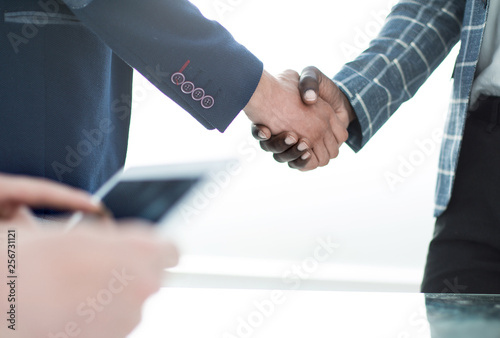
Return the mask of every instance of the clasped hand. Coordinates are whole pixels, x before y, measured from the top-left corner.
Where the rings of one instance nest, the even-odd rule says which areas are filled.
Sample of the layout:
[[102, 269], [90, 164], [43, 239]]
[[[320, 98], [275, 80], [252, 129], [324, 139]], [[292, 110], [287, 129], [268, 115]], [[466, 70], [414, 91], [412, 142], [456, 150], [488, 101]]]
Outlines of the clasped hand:
[[289, 166], [304, 171], [327, 165], [330, 160], [338, 156], [340, 147], [348, 138], [347, 126], [355, 117], [353, 110], [347, 98], [331, 80], [315, 67], [307, 67], [300, 76], [296, 71], [287, 70], [275, 78], [265, 70], [256, 91], [244, 111], [253, 123], [252, 133], [264, 150], [274, 153], [274, 158], [279, 162], [288, 162]]

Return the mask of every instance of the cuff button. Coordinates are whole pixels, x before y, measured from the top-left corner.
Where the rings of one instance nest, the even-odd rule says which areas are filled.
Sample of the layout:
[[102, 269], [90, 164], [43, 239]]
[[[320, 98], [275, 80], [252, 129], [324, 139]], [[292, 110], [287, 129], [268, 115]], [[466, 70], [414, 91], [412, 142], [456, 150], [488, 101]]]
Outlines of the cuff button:
[[201, 102], [202, 107], [206, 109], [207, 109], [211, 108], [214, 104], [214, 98], [211, 96], [204, 96]]
[[193, 100], [198, 101], [202, 100], [202, 99], [205, 95], [205, 94], [204, 90], [200, 88], [195, 88], [191, 95], [193, 99]]
[[191, 94], [195, 88], [194, 84], [192, 82], [188, 81], [187, 81], [183, 83], [181, 87], [181, 91], [186, 94]]
[[185, 78], [184, 74], [177, 72], [178, 73], [174, 73], [171, 78], [172, 83], [173, 83], [178, 86], [184, 83], [185, 79]]

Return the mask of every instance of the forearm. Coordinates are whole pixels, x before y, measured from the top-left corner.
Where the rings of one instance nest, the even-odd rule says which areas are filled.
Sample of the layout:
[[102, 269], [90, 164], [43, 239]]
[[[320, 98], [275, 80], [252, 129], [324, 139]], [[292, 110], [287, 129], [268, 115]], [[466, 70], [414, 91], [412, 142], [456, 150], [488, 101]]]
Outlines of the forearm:
[[[73, 11], [84, 24], [92, 30], [112, 48], [114, 52], [142, 74], [164, 93], [180, 105], [207, 127], [224, 131], [231, 122], [248, 102], [259, 82], [263, 67], [261, 62], [243, 46], [237, 43], [229, 33], [220, 25], [203, 17], [197, 8], [186, 0], [165, 0], [161, 1], [149, 0], [93, 0], [84, 8], [72, 7]], [[181, 70], [185, 80], [193, 83], [196, 88], [204, 89], [199, 98], [191, 92], [184, 93], [180, 84], [174, 82], [171, 76]], [[203, 101], [202, 97], [209, 97], [214, 100]], [[69, 6], [75, 1], [66, 0]]]
[[370, 47], [355, 60], [345, 65], [333, 79], [348, 98], [358, 118], [349, 128], [350, 137], [348, 143], [355, 151], [361, 149], [366, 143], [399, 107], [404, 102], [411, 98], [439, 64], [442, 62], [453, 46], [459, 39], [463, 14], [466, 0], [455, 1], [447, 0], [430, 2], [421, 0], [405, 3], [401, 3], [394, 7], [378, 37], [371, 42]]

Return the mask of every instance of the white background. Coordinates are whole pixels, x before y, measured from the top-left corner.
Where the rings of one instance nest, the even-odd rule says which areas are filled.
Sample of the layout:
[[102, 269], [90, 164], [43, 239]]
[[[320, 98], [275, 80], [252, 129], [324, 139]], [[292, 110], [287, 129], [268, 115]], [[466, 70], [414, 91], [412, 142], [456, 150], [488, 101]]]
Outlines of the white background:
[[[198, 221], [183, 228], [175, 237], [185, 257], [202, 257], [249, 259], [256, 262], [283, 261], [299, 261], [309, 256], [317, 237], [331, 236], [340, 246], [329, 263], [329, 268], [360, 273], [367, 282], [373, 279], [372, 270], [387, 271], [387, 283], [396, 281], [398, 275], [411, 272], [412, 290], [417, 291], [433, 226], [433, 202], [440, 142], [430, 141], [434, 132], [443, 130], [451, 88], [451, 77], [456, 48], [410, 102], [402, 106], [392, 119], [382, 128], [362, 151], [356, 154], [347, 146], [342, 146], [340, 156], [326, 167], [307, 173], [298, 172], [274, 161], [271, 155], [260, 150], [250, 134], [250, 123], [242, 112], [224, 134], [207, 130], [187, 113], [136, 74], [132, 124], [127, 165], [131, 166], [237, 157], [242, 163], [242, 173], [232, 178], [231, 183], [217, 198], [213, 199]], [[305, 66], [314, 65], [331, 77], [373, 38], [394, 1], [382, 0], [327, 1], [323, 0], [192, 0], [206, 16], [219, 21], [244, 45], [263, 61], [267, 70], [276, 74], [289, 68], [299, 71]], [[436, 147], [424, 155], [416, 143], [427, 139]], [[411, 174], [399, 172], [403, 161], [414, 161]], [[389, 173], [402, 176], [402, 180], [391, 187], [386, 177]], [[362, 289], [371, 290], [369, 285]]]

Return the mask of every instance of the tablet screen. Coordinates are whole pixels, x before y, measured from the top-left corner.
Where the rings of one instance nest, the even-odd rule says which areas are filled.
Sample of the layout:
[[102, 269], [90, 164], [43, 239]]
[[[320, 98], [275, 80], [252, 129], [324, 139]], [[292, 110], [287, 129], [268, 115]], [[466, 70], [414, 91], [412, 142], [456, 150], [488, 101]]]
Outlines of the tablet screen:
[[121, 181], [116, 185], [101, 200], [111, 212], [116, 219], [133, 218], [145, 219], [154, 222], [159, 221], [198, 181], [198, 178], [190, 178], [186, 179], [147, 180], [135, 181]]

